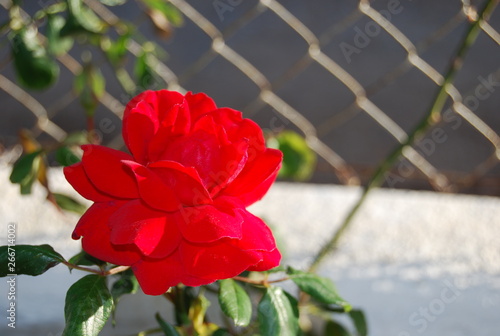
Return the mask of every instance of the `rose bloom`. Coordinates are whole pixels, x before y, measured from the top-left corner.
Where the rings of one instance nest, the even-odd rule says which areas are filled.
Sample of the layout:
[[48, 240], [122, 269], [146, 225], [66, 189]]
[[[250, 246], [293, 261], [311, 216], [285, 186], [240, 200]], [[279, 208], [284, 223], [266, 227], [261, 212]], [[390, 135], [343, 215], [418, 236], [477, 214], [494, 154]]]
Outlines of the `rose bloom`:
[[72, 234], [74, 239], [82, 238], [82, 247], [90, 255], [113, 264], [131, 266], [145, 294], [158, 295], [180, 283], [189, 286], [199, 286], [235, 276], [246, 270], [263, 271], [277, 266], [281, 258], [271, 231], [262, 220], [248, 212], [245, 208], [263, 197], [275, 180], [282, 161], [282, 152], [267, 148], [259, 125], [248, 119], [243, 119], [241, 112], [228, 108], [217, 108], [213, 100], [203, 93], [183, 95], [177, 92], [162, 90], [143, 92], [131, 100], [126, 107], [123, 120], [123, 138], [131, 154], [96, 145], [84, 145], [82, 161], [64, 169], [65, 178], [81, 195], [94, 203], [81, 218]]

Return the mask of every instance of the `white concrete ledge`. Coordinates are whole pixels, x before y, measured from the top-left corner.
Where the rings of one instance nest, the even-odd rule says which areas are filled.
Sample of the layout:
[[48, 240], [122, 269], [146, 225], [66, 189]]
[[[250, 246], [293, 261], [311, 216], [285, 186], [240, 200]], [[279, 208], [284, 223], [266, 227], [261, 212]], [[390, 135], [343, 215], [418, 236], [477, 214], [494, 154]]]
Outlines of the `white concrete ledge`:
[[[340, 293], [355, 306], [364, 309], [369, 319], [370, 335], [391, 336], [427, 335], [431, 336], [488, 336], [498, 334], [499, 327], [500, 293], [500, 198], [409, 191], [377, 190], [371, 195], [341, 242], [339, 250], [322, 265], [320, 273], [335, 279]], [[339, 224], [360, 193], [360, 188], [320, 185], [277, 183], [263, 201], [251, 207], [253, 213], [262, 217], [273, 227], [286, 257], [285, 263], [298, 267], [304, 267]], [[0, 163], [0, 244], [6, 244], [8, 222], [17, 223], [17, 244], [50, 244], [67, 258], [79, 251], [79, 243], [71, 240], [70, 234], [78, 217], [70, 214], [61, 214], [45, 201], [43, 189], [37, 187], [31, 196], [20, 196], [17, 187], [8, 182], [10, 167]], [[7, 287], [4, 280], [0, 284], [0, 331], [0, 335], [59, 335], [63, 327], [63, 309], [66, 289], [80, 277], [78, 272], [70, 275], [65, 267], [59, 265], [39, 278], [18, 276], [18, 317], [15, 330], [8, 328], [6, 320]], [[102, 335], [129, 335], [144, 328], [155, 326], [154, 312], [167, 310], [168, 306], [162, 298], [141, 295], [125, 297], [119, 307], [117, 317], [118, 327], [113, 329], [108, 325]], [[65, 181], [59, 169], [50, 172], [53, 189], [77, 196]]]

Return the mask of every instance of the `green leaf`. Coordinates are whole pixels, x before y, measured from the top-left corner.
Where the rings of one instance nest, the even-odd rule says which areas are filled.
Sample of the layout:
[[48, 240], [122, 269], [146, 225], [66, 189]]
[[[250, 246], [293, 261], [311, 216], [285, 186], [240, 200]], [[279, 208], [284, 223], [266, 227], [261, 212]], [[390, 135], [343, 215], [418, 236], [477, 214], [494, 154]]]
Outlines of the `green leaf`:
[[18, 183], [20, 186], [20, 191], [22, 195], [30, 194], [32, 186], [39, 176], [39, 172], [43, 165], [43, 161], [41, 157], [42, 150], [39, 150], [32, 153], [27, 154], [23, 156], [14, 164], [10, 177], [10, 181], [13, 183]]
[[66, 295], [65, 306], [65, 317], [66, 325], [62, 336], [97, 336], [104, 326], [111, 313], [113, 305], [113, 300], [106, 285], [106, 279], [98, 275], [87, 275], [79, 280], [70, 287]]
[[242, 287], [237, 284], [233, 279], [229, 279], [219, 281], [220, 287], [218, 298], [222, 310], [226, 315], [234, 320], [235, 325], [240, 326], [247, 326], [251, 320], [252, 312], [252, 307], [250, 299], [248, 295]]
[[346, 312], [352, 309], [349, 303], [348, 303], [339, 296], [333, 283], [330, 279], [322, 277], [312, 273], [308, 273], [294, 269], [289, 267], [287, 271], [291, 280], [304, 292], [308, 294], [319, 302], [327, 304], [334, 304], [343, 307]]
[[86, 64], [83, 69], [82, 72], [75, 77], [74, 86], [75, 91], [80, 97], [80, 101], [85, 110], [86, 110], [87, 116], [93, 116], [98, 105], [99, 105], [100, 99], [103, 95], [105, 91], [105, 80], [99, 69], [97, 69], [90, 64]]
[[282, 167], [279, 173], [280, 177], [290, 178], [297, 181], [304, 181], [309, 179], [312, 175], [315, 169], [317, 160], [315, 152], [310, 149], [304, 138], [300, 135], [292, 131], [284, 131], [275, 136], [278, 144], [277, 148], [283, 152], [283, 162]]
[[48, 15], [47, 20], [47, 29], [46, 33], [48, 42], [48, 51], [53, 55], [59, 56], [64, 54], [68, 52], [72, 48], [73, 44], [73, 39], [68, 37], [61, 37], [60, 33], [66, 22], [65, 18], [59, 15]]
[[105, 5], [110, 6], [115, 6], [124, 4], [128, 0], [101, 0], [99, 1]]
[[218, 329], [211, 335], [214, 336], [231, 336], [231, 335], [227, 329]]
[[51, 268], [64, 261], [64, 258], [49, 245], [17, 245], [13, 246], [0, 246], [0, 260], [1, 262], [0, 277], [4, 277], [10, 274], [22, 274], [34, 276], [42, 274]]
[[324, 331], [324, 336], [351, 336], [351, 335], [343, 326], [332, 320], [331, 320], [326, 323]]
[[118, 274], [119, 277], [117, 281], [114, 282], [111, 288], [111, 293], [113, 297], [115, 304], [116, 304], [122, 295], [128, 294], [132, 294], [136, 293], [139, 287], [138, 281], [131, 270], [129, 270], [122, 272]]
[[81, 161], [80, 158], [75, 155], [71, 149], [65, 146], [58, 148], [55, 153], [55, 155], [57, 162], [63, 166], [68, 166], [72, 165]]
[[82, 215], [87, 209], [87, 207], [77, 201], [73, 198], [64, 194], [56, 193], [51, 194], [54, 196], [56, 202], [60, 208], [69, 211], [74, 212], [80, 215]]
[[353, 322], [357, 332], [359, 336], [366, 336], [368, 335], [368, 331], [367, 322], [364, 313], [360, 310], [351, 310], [348, 314]]
[[66, 0], [68, 8], [68, 18], [65, 25], [61, 30], [61, 36], [66, 36], [71, 34], [84, 33], [88, 32], [97, 34], [101, 33], [104, 29], [104, 24], [102, 20], [88, 7], [82, 3], [82, 0]]
[[89, 142], [88, 139], [88, 135], [86, 131], [80, 131], [82, 132], [77, 132], [71, 133], [64, 139], [63, 143], [65, 146], [80, 145], [86, 144]]
[[155, 10], [161, 13], [165, 18], [170, 23], [175, 26], [181, 26], [183, 23], [183, 17], [180, 11], [176, 7], [169, 3], [163, 0], [141, 0], [150, 10]]
[[156, 312], [155, 317], [165, 335], [166, 336], [180, 336], [180, 335], [174, 327], [162, 319], [158, 312], [157, 314]]
[[292, 305], [288, 297], [281, 288], [272, 286], [266, 289], [266, 291], [258, 306], [258, 318], [260, 330], [262, 336], [293, 336], [298, 334], [299, 330], [297, 311]]
[[38, 151], [33, 152], [20, 157], [15, 163], [12, 170], [10, 177], [10, 181], [13, 183], [21, 183], [32, 175], [34, 174], [34, 170], [36, 170], [36, 158], [40, 155], [42, 151], [38, 149]]
[[105, 52], [110, 62], [115, 66], [120, 65], [123, 61], [127, 53], [127, 48], [131, 35], [129, 31], [127, 33], [119, 36], [116, 41], [112, 41], [109, 39], [103, 39], [101, 43], [101, 47]]
[[59, 74], [59, 67], [53, 58], [49, 57], [45, 49], [38, 39], [36, 28], [29, 27], [12, 33], [10, 35], [12, 43], [12, 55], [14, 62], [14, 66], [20, 84], [29, 89], [45, 89], [55, 82]]
[[82, 250], [82, 251], [77, 254], [71, 258], [70, 258], [68, 262], [75, 265], [92, 266], [94, 265], [101, 266], [106, 264], [107, 263], [94, 257], [90, 255], [86, 252]]
[[158, 81], [149, 62], [148, 57], [148, 53], [142, 52], [136, 59], [134, 70], [135, 77], [139, 87], [144, 90], [149, 89], [154, 87]]

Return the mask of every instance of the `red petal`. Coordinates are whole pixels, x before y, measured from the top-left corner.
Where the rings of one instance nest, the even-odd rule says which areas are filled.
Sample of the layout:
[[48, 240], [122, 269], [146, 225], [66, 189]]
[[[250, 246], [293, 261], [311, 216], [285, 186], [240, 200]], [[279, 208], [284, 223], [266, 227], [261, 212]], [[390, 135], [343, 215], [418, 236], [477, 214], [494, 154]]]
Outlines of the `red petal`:
[[225, 145], [220, 143], [215, 134], [208, 133], [203, 130], [199, 130], [187, 137], [182, 137], [167, 147], [162, 156], [163, 159], [178, 162], [187, 167], [194, 167], [199, 174], [206, 189], [210, 191], [211, 195], [214, 195], [230, 181], [234, 179], [238, 173], [242, 170], [247, 159], [247, 152], [248, 146], [246, 142]]
[[182, 283], [188, 286], [199, 286], [208, 284], [215, 281], [211, 279], [196, 278], [185, 273], [185, 269], [180, 261], [178, 253], [175, 253], [170, 256], [161, 260], [143, 259], [132, 266], [135, 275], [144, 293], [148, 295], [158, 295], [162, 294], [172, 287]]
[[231, 238], [240, 239], [242, 236], [242, 224], [243, 220], [241, 216], [236, 213], [228, 204], [217, 202], [213, 205], [206, 205], [182, 208], [176, 215], [176, 221], [183, 236], [187, 240], [194, 243], [210, 243], [225, 238]]
[[135, 244], [144, 255], [156, 258], [164, 257], [172, 253], [178, 246], [181, 239], [180, 233], [173, 220], [171, 215], [151, 209], [143, 205], [140, 200], [135, 200], [127, 203], [114, 213], [110, 218], [108, 224], [111, 229], [111, 242], [116, 245], [129, 244]]
[[244, 271], [249, 267], [261, 261], [261, 253], [254, 251], [243, 251], [227, 243], [222, 242], [217, 244], [205, 245], [196, 245], [185, 242], [180, 244], [179, 251], [183, 265], [185, 266], [188, 273], [196, 277], [215, 280], [229, 278], [237, 275]]
[[159, 260], [141, 260], [131, 267], [144, 293], [148, 295], [160, 295], [166, 292], [171, 287], [178, 285], [181, 281], [184, 270], [181, 264], [178, 260], [178, 256], [175, 254], [169, 257]]
[[[178, 111], [172, 108], [176, 105], [184, 103], [184, 96], [178, 92], [165, 90], [158, 91], [146, 91], [133, 98], [126, 106], [123, 119], [123, 138], [130, 151], [139, 162], [145, 163], [148, 146], [153, 137], [158, 131], [160, 124], [171, 126], [177, 124], [176, 128], [189, 122], [189, 111], [183, 113], [181, 117], [178, 117]], [[185, 110], [188, 110], [186, 105]]]
[[273, 251], [276, 247], [274, 236], [268, 226], [259, 218], [244, 209], [237, 209], [238, 213], [243, 217], [244, 221], [242, 225], [242, 238], [239, 240], [232, 240], [233, 245], [243, 250]]
[[187, 102], [183, 101], [183, 103], [174, 105], [167, 112], [164, 119], [161, 120], [161, 124], [158, 130], [150, 142], [148, 152], [150, 161], [156, 161], [161, 159], [163, 153], [178, 136], [186, 134], [191, 129], [191, 119]]
[[114, 246], [110, 241], [110, 237], [111, 231], [107, 224], [109, 217], [118, 209], [123, 205], [123, 202], [109, 202], [105, 203], [96, 203], [89, 208], [79, 221], [73, 233], [73, 238], [78, 240], [78, 237], [83, 236], [82, 242], [82, 246], [85, 251], [96, 258], [118, 265], [131, 265], [139, 260], [140, 256], [136, 248], [132, 245]]
[[123, 135], [125, 143], [132, 154], [137, 161], [144, 163], [148, 162], [148, 145], [154, 135], [157, 131], [159, 126], [158, 117], [152, 107], [146, 101], [139, 101], [136, 107], [130, 110], [123, 122]]
[[255, 265], [248, 268], [248, 271], [265, 271], [276, 267], [279, 266], [281, 259], [281, 255], [278, 249], [276, 249], [270, 252], [261, 252], [262, 254], [262, 261], [261, 261]]
[[223, 126], [227, 133], [229, 140], [233, 142], [244, 139], [248, 141], [251, 149], [255, 151], [255, 155], [265, 150], [265, 140], [261, 128], [256, 123], [249, 119], [242, 119], [242, 112], [227, 108], [221, 108], [209, 114], [214, 118], [216, 123]]
[[123, 152], [97, 145], [85, 145], [81, 147], [84, 151], [82, 160], [85, 171], [94, 186], [103, 192], [118, 198], [138, 198], [139, 196], [136, 183], [134, 177], [121, 161], [124, 160], [132, 160], [131, 156]]
[[208, 192], [203, 185], [199, 176], [195, 169], [191, 167], [186, 167], [177, 162], [169, 161], [158, 161], [149, 165], [150, 169], [161, 178], [166, 185], [173, 189], [175, 194], [181, 202], [183, 204], [189, 206], [205, 204], [211, 204], [212, 200]]
[[[158, 111], [159, 118], [160, 122], [164, 122], [164, 120], [171, 118], [167, 114], [174, 105], [179, 104], [183, 104], [184, 100], [184, 96], [178, 92], [174, 91], [164, 90], [160, 90], [158, 91], [153, 91], [156, 93], [157, 105], [154, 106], [155, 110]], [[175, 120], [173, 118], [171, 125]]]
[[237, 197], [243, 202], [244, 206], [248, 206], [261, 199], [267, 192], [275, 180], [281, 166], [282, 154], [280, 151], [272, 149], [266, 149], [266, 151], [261, 154], [254, 160], [246, 165], [242, 171], [233, 182], [228, 185], [222, 192], [224, 195]]
[[186, 101], [188, 102], [191, 113], [191, 116], [193, 121], [197, 119], [201, 116], [218, 108], [215, 103], [210, 97], [203, 93], [192, 94], [192, 92], [188, 92], [185, 96]]
[[77, 192], [85, 198], [91, 200], [95, 202], [102, 202], [114, 200], [112, 197], [103, 193], [97, 189], [95, 187], [91, 182], [86, 173], [81, 162], [72, 165], [64, 168], [64, 174], [67, 180], [73, 187]]
[[181, 206], [181, 204], [171, 187], [165, 184], [161, 178], [151, 170], [133, 161], [123, 161], [124, 164], [131, 169], [134, 174], [138, 187], [141, 199], [145, 201], [150, 206], [157, 209], [169, 212], [177, 211]]

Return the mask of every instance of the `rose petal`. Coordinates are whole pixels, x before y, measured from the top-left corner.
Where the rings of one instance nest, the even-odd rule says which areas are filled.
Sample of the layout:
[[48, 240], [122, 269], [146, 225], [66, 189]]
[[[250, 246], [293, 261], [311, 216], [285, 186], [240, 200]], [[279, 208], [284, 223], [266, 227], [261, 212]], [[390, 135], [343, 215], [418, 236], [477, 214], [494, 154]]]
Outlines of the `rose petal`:
[[188, 105], [186, 101], [184, 101], [180, 104], [173, 105], [165, 114], [165, 118], [161, 122], [159, 129], [149, 143], [148, 154], [151, 161], [161, 160], [163, 152], [174, 142], [177, 137], [188, 133], [191, 127], [191, 119]]
[[197, 119], [201, 116], [218, 108], [217, 107], [214, 101], [209, 97], [203, 93], [192, 94], [192, 92], [188, 92], [185, 96], [186, 101], [188, 102], [191, 113], [191, 116], [193, 121]]
[[242, 238], [239, 240], [231, 240], [233, 245], [243, 250], [255, 250], [268, 252], [276, 249], [276, 243], [273, 234], [267, 225], [259, 218], [242, 208], [236, 210], [243, 218], [242, 229]]
[[130, 172], [121, 161], [124, 160], [132, 160], [131, 156], [123, 152], [97, 145], [82, 145], [84, 152], [82, 160], [85, 171], [94, 186], [101, 191], [118, 198], [131, 199], [139, 197], [136, 183], [134, 178]]
[[193, 243], [210, 243], [225, 238], [230, 238], [241, 239], [242, 235], [242, 225], [243, 219], [239, 214], [235, 213], [229, 205], [221, 202], [217, 202], [212, 205], [206, 205], [182, 208], [176, 215], [176, 222], [184, 238]]
[[239, 175], [221, 192], [225, 195], [237, 197], [243, 202], [244, 206], [248, 206], [259, 200], [265, 195], [276, 178], [281, 166], [282, 158], [282, 154], [280, 151], [272, 149], [266, 149], [266, 151], [261, 154], [254, 160], [246, 165]]
[[245, 139], [247, 140], [251, 149], [256, 152], [255, 154], [265, 151], [265, 141], [262, 130], [256, 123], [249, 119], [243, 119], [240, 111], [228, 108], [220, 108], [210, 113], [210, 114], [218, 125], [222, 125], [227, 133], [229, 140], [233, 142]]
[[111, 241], [114, 245], [135, 244], [144, 255], [156, 258], [165, 257], [174, 251], [178, 246], [181, 239], [180, 233], [173, 220], [173, 216], [163, 212], [157, 211], [147, 207], [139, 200], [135, 200], [127, 203], [114, 213], [109, 219], [108, 224], [111, 229]]
[[178, 253], [175, 253], [166, 258], [158, 260], [150, 259], [143, 259], [132, 266], [133, 271], [144, 293], [150, 295], [160, 295], [167, 291], [171, 287], [175, 286], [182, 283], [188, 286], [199, 286], [208, 284], [214, 282], [214, 279], [206, 279], [193, 277], [185, 273], [185, 269], [180, 261]]
[[153, 171], [133, 161], [123, 161], [124, 164], [131, 169], [134, 174], [139, 190], [140, 197], [150, 206], [156, 209], [171, 212], [179, 210], [181, 204], [174, 191], [170, 186], [166, 185], [162, 179]]
[[173, 256], [158, 260], [141, 260], [131, 267], [144, 293], [148, 295], [160, 295], [166, 292], [171, 287], [178, 285], [181, 281], [184, 270], [181, 264], [178, 260], [178, 256], [175, 253]]
[[65, 167], [63, 171], [66, 179], [79, 194], [85, 198], [91, 200], [95, 202], [103, 202], [115, 200], [111, 196], [107, 195], [99, 190], [92, 184], [85, 171], [81, 162], [80, 162], [70, 166]]
[[180, 244], [179, 251], [181, 257], [181, 261], [185, 267], [188, 274], [202, 278], [215, 280], [229, 278], [237, 275], [244, 271], [249, 267], [254, 265], [261, 261], [261, 253], [254, 251], [243, 251], [225, 242], [207, 245], [195, 245], [184, 241]]
[[274, 249], [273, 251], [267, 252], [261, 252], [261, 254], [262, 260], [258, 263], [255, 265], [248, 268], [248, 271], [265, 271], [276, 267], [279, 266], [281, 259], [281, 254], [278, 249]]
[[213, 195], [214, 195], [230, 181], [234, 179], [238, 173], [242, 170], [247, 159], [247, 150], [248, 146], [246, 142], [225, 145], [220, 143], [215, 135], [199, 130], [187, 137], [180, 138], [169, 146], [168, 146], [161, 157], [166, 160], [178, 162], [187, 167], [192, 167], [196, 169], [206, 189]]
[[147, 163], [148, 159], [148, 149], [149, 143], [158, 129], [159, 124], [156, 113], [148, 103], [144, 101], [140, 101], [135, 108], [131, 109], [123, 123], [123, 135], [125, 143], [127, 147], [137, 161], [143, 163]]
[[209, 193], [205, 188], [198, 174], [194, 168], [190, 167], [186, 167], [177, 162], [171, 161], [158, 161], [149, 165], [149, 167], [153, 172], [159, 176], [166, 185], [173, 189], [175, 194], [182, 204], [189, 206], [207, 204], [211, 204], [212, 200]]
[[118, 265], [131, 265], [140, 259], [140, 255], [134, 245], [128, 245], [116, 246], [110, 243], [110, 237], [111, 231], [107, 224], [107, 219], [125, 203], [123, 202], [108, 202], [104, 203], [96, 203], [89, 208], [79, 221], [73, 233], [73, 239], [77, 239], [83, 235], [82, 246], [85, 251], [96, 258]]

